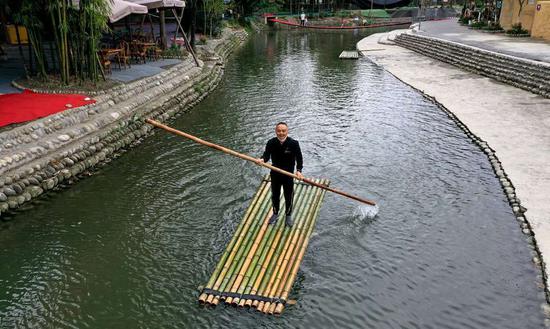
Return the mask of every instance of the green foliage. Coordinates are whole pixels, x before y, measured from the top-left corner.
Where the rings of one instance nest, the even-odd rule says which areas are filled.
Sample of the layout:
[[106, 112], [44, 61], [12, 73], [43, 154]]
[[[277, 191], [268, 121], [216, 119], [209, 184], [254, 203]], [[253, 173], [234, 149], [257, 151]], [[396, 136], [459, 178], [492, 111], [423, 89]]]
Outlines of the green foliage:
[[467, 17], [464, 16], [460, 17], [458, 21], [459, 23], [467, 25], [468, 24], [470, 19]]
[[188, 53], [186, 49], [185, 48], [175, 44], [172, 44], [171, 47], [163, 51], [162, 56], [168, 58], [183, 58], [187, 57]]
[[390, 15], [385, 11], [387, 10], [379, 9], [374, 9], [372, 10], [363, 10], [361, 11], [361, 15], [364, 17], [383, 18], [390, 18]]
[[[16, 6], [11, 7], [14, 17], [18, 18], [19, 22], [27, 27], [32, 50], [37, 64], [37, 76], [45, 80], [50, 73], [59, 74], [61, 83], [65, 85], [74, 80], [82, 81], [88, 79], [96, 82], [99, 78], [100, 69], [97, 54], [99, 47], [99, 41], [103, 32], [107, 31], [107, 20], [109, 9], [108, 0], [80, 0], [79, 6], [75, 6], [71, 0], [23, 0]], [[50, 61], [46, 60], [46, 55], [43, 44], [48, 38], [56, 43]], [[53, 63], [49, 68], [48, 63]]]
[[33, 53], [35, 57], [37, 65], [37, 74], [39, 78], [46, 79], [47, 75], [47, 63], [43, 45], [41, 31], [45, 28], [41, 20], [41, 13], [35, 3], [28, 1], [23, 1], [19, 10], [15, 15], [16, 22], [25, 25]]
[[492, 31], [503, 31], [503, 30], [499, 23], [494, 23], [496, 24], [491, 24], [486, 26], [482, 28], [483, 30]]
[[204, 33], [209, 33], [210, 37], [219, 33], [222, 13], [224, 12], [225, 6], [223, 0], [202, 0], [203, 7], [204, 21]]
[[223, 25], [227, 27], [234, 28], [240, 27], [240, 25], [239, 21], [233, 18], [232, 19], [226, 20], [224, 21]]
[[363, 17], [382, 18], [390, 18], [390, 16], [386, 10], [382, 9], [375, 9], [371, 10], [339, 10], [335, 12], [335, 16], [337, 17], [346, 18]]
[[336, 12], [335, 16], [342, 18], [350, 17], [349, 11], [343, 10], [341, 10]]
[[285, 3], [284, 0], [259, 0], [257, 3], [255, 12], [256, 11], [259, 13], [276, 13], [280, 11], [283, 7]]
[[517, 24], [512, 25], [512, 29], [506, 31], [506, 34], [515, 35], [528, 35], [529, 32], [523, 28], [521, 23], [517, 23]]
[[470, 26], [475, 29], [479, 29], [487, 26], [487, 23], [484, 21], [477, 21], [473, 23]]

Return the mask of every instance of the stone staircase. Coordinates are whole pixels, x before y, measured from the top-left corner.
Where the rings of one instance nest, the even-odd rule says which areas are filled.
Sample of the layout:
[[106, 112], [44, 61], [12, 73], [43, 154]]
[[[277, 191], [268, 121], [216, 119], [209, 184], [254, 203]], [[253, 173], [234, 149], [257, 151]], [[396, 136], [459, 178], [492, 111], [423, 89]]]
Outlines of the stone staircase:
[[550, 64], [531, 60], [514, 57], [440, 39], [429, 37], [403, 33], [396, 36], [393, 41], [398, 45], [422, 54], [453, 65], [465, 70], [491, 78], [513, 86], [519, 88], [535, 93], [550, 99]]

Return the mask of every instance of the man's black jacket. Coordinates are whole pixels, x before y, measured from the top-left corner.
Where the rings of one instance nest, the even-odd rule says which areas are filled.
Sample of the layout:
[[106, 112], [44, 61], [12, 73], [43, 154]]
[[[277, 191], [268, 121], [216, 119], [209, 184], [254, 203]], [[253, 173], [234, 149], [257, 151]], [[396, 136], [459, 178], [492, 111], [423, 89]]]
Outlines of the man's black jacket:
[[265, 162], [268, 162], [271, 157], [273, 166], [274, 166], [289, 172], [294, 173], [294, 168], [295, 162], [297, 170], [301, 172], [303, 167], [303, 160], [301, 150], [298, 141], [288, 137], [286, 139], [283, 144], [275, 137], [267, 142], [265, 150], [262, 156]]

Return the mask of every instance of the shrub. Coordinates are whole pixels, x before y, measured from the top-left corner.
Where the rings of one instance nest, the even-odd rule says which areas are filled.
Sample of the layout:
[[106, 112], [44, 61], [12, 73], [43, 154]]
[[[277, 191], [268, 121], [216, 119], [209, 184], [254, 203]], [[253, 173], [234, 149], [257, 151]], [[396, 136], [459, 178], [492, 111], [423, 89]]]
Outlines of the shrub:
[[496, 23], [492, 24], [487, 25], [489, 26], [483, 27], [483, 30], [494, 31], [499, 31], [503, 30], [499, 23]]
[[523, 29], [521, 23], [516, 24], [512, 25], [512, 29], [506, 31], [506, 34], [515, 35], [525, 35], [529, 33], [527, 30]]
[[467, 25], [469, 22], [469, 18], [468, 18], [464, 16], [463, 16], [461, 17], [460, 17], [458, 21], [459, 23]]
[[487, 23], [483, 21], [477, 21], [473, 23], [470, 26], [475, 29], [479, 29], [487, 26]]

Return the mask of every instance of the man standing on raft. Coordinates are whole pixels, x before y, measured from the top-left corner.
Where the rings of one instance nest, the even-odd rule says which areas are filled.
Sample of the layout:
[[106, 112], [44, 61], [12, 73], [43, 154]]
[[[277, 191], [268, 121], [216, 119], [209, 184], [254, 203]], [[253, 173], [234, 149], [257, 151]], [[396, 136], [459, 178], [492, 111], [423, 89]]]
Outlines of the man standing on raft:
[[[300, 179], [303, 178], [301, 171], [303, 167], [303, 160], [301, 150], [298, 141], [288, 137], [288, 125], [284, 122], [278, 122], [275, 128], [276, 136], [268, 141], [266, 145], [265, 151], [259, 161], [268, 162], [271, 158], [273, 166], [279, 168], [288, 172], [293, 173], [295, 164], [296, 164], [296, 174]], [[269, 220], [269, 224], [273, 224], [277, 221], [280, 204], [280, 191], [282, 185], [286, 207], [286, 213], [285, 224], [290, 227], [293, 223], [292, 219], [293, 191], [293, 178], [274, 171], [272, 170], [270, 174], [271, 178], [272, 199], [273, 209], [273, 214]]]

